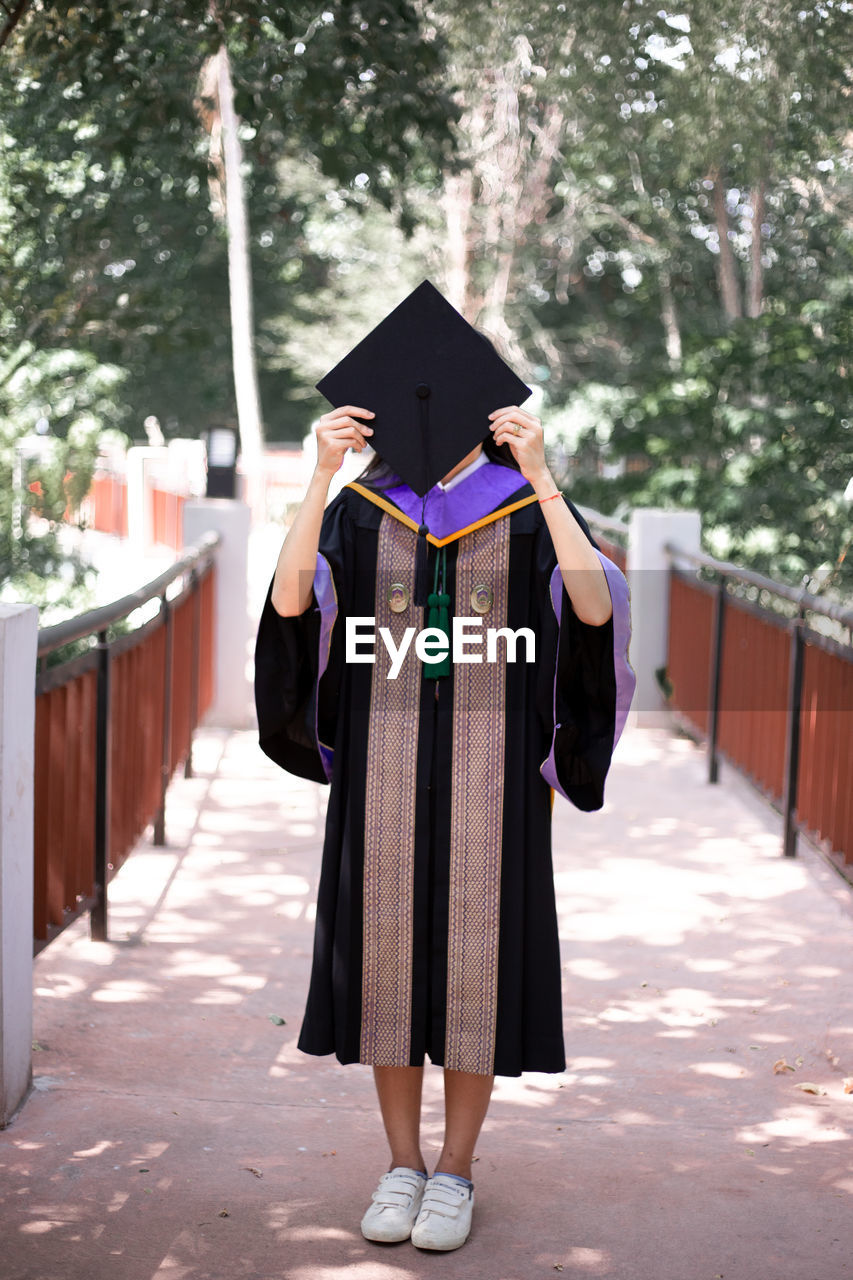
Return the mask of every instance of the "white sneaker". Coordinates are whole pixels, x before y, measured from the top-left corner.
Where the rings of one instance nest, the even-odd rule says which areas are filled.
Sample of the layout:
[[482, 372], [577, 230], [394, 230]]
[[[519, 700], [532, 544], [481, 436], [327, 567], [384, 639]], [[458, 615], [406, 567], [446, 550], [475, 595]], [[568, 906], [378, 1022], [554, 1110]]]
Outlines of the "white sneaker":
[[404, 1241], [410, 1237], [414, 1223], [417, 1218], [427, 1182], [426, 1176], [410, 1168], [400, 1166], [383, 1175], [372, 1197], [372, 1203], [361, 1221], [361, 1231], [366, 1240], [388, 1243]]
[[411, 1233], [412, 1244], [423, 1249], [449, 1251], [457, 1248], [464, 1244], [471, 1230], [474, 1199], [473, 1186], [468, 1186], [447, 1175], [437, 1173], [427, 1182], [418, 1216]]

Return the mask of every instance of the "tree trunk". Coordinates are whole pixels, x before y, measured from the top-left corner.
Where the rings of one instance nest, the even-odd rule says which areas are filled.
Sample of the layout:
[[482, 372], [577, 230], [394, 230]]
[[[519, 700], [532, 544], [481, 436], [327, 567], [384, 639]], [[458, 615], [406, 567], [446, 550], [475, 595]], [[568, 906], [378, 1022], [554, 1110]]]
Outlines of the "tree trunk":
[[729, 226], [728, 212], [726, 207], [725, 190], [722, 175], [716, 169], [711, 175], [713, 182], [713, 198], [715, 218], [718, 233], [719, 249], [717, 268], [718, 284], [724, 312], [729, 321], [740, 318], [742, 314], [735, 259], [728, 236]]
[[467, 318], [471, 320], [470, 275], [471, 243], [471, 220], [474, 195], [473, 191], [474, 179], [472, 167], [466, 167], [465, 171], [446, 176], [444, 202], [446, 229], [446, 256], [445, 278], [449, 301]]
[[682, 357], [682, 345], [677, 313], [668, 270], [661, 269], [659, 277], [661, 296], [661, 318], [664, 330], [666, 352], [671, 364], [675, 366], [680, 365]]
[[11, 8], [7, 2], [2, 5], [7, 15], [6, 20], [0, 28], [0, 48], [5, 45], [15, 28], [22, 18], [29, 7], [31, 0], [21, 0]]
[[765, 202], [765, 184], [763, 178], [754, 187], [751, 194], [752, 220], [752, 236], [750, 248], [750, 272], [746, 306], [746, 314], [753, 319], [762, 313], [763, 297], [762, 234], [761, 229], [764, 218]]
[[255, 358], [251, 271], [246, 200], [242, 174], [242, 149], [238, 133], [238, 119], [234, 110], [233, 91], [227, 47], [223, 43], [218, 52], [218, 93], [223, 142], [222, 146], [224, 163], [233, 367], [243, 470], [246, 479], [247, 497], [255, 519], [262, 517], [263, 481], [263, 427]]

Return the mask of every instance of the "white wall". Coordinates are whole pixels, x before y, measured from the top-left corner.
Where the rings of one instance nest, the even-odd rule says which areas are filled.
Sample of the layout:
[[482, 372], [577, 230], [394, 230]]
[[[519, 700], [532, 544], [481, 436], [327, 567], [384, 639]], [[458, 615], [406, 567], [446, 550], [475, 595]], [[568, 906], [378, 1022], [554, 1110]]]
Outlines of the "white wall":
[[700, 516], [698, 512], [641, 508], [633, 511], [630, 516], [627, 561], [627, 576], [631, 599], [632, 635], [629, 659], [638, 679], [632, 710], [638, 725], [669, 724], [669, 717], [655, 672], [666, 664], [668, 641], [670, 562], [663, 548], [667, 542], [675, 543], [687, 551], [699, 551], [701, 538]]
[[35, 672], [39, 612], [34, 606], [0, 604], [0, 1128], [8, 1124], [31, 1088], [33, 909], [33, 819]]

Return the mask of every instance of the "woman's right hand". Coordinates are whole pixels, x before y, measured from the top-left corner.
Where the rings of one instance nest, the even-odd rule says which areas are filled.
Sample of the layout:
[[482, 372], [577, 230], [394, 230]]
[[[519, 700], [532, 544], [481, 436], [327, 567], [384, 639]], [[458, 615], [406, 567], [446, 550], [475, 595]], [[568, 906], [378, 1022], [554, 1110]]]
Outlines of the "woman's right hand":
[[372, 418], [376, 415], [371, 411], [347, 404], [332, 410], [321, 417], [315, 429], [318, 453], [316, 471], [330, 477], [339, 470], [346, 452], [350, 447], [360, 453], [369, 442], [367, 438], [373, 434], [373, 429], [357, 418]]

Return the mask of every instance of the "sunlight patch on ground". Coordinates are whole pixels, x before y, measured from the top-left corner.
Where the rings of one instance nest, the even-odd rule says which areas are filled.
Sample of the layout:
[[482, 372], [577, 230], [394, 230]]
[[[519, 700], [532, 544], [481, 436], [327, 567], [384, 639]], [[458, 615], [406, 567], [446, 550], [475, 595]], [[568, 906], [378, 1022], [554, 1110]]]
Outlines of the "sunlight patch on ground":
[[712, 973], [723, 972], [732, 967], [730, 959], [698, 958], [688, 957], [685, 961], [685, 967], [693, 972], [702, 973]]
[[611, 1006], [599, 1015], [599, 1021], [618, 1023], [640, 1023], [648, 1020], [648, 1014], [647, 1010], [635, 1007], [625, 1007]]
[[[289, 1226], [287, 1230], [288, 1241], [310, 1241], [318, 1239], [348, 1241], [354, 1241], [354, 1232], [342, 1228], [309, 1226], [301, 1227]], [[283, 1229], [283, 1223], [278, 1229]], [[345, 1269], [350, 1272], [350, 1266]]]
[[529, 1072], [520, 1077], [496, 1077], [492, 1098], [497, 1101], [505, 1101], [529, 1107], [538, 1107], [549, 1104], [557, 1093], [560, 1085], [568, 1081], [564, 1073], [545, 1073]]
[[237, 1005], [241, 1004], [244, 998], [242, 994], [225, 990], [221, 988], [214, 988], [194, 996], [191, 1001], [191, 1005], [212, 1006], [218, 1006]]
[[299, 920], [307, 910], [307, 906], [297, 901], [282, 903], [275, 913], [278, 916], [294, 921]]
[[573, 1246], [558, 1264], [551, 1263], [552, 1270], [561, 1265], [564, 1271], [568, 1268], [582, 1272], [592, 1276], [607, 1276], [610, 1270], [609, 1263], [610, 1254], [605, 1250], [581, 1246]]
[[39, 1219], [21, 1224], [19, 1229], [23, 1235], [44, 1235], [55, 1229], [67, 1226], [66, 1220], [58, 1219]]
[[608, 981], [617, 979], [620, 973], [611, 966], [606, 964], [602, 961], [589, 957], [580, 957], [568, 961], [564, 966], [565, 971], [576, 977], [592, 981]]
[[850, 1140], [850, 1134], [838, 1127], [825, 1127], [821, 1110], [816, 1108], [797, 1108], [790, 1113], [748, 1128], [738, 1130], [736, 1136], [737, 1141], [749, 1144], [759, 1144], [769, 1138], [784, 1138], [791, 1144], [797, 1146], [806, 1146], [815, 1142], [827, 1143]]
[[733, 1062], [698, 1062], [689, 1064], [688, 1069], [700, 1075], [707, 1075], [722, 1079], [739, 1079], [744, 1073], [744, 1069]]
[[[348, 1280], [378, 1280], [384, 1271], [384, 1267], [388, 1266], [389, 1280], [406, 1280], [410, 1277], [414, 1280], [416, 1273], [402, 1266], [396, 1259], [392, 1262], [381, 1263], [371, 1256], [370, 1260], [358, 1261], [347, 1260], [344, 1269], [337, 1265], [331, 1266], [319, 1266], [315, 1263], [305, 1266], [299, 1266], [289, 1271], [288, 1280], [341, 1280], [343, 1270]], [[305, 1238], [320, 1240], [334, 1238], [329, 1229], [325, 1230], [314, 1228], [311, 1235]], [[386, 1249], [392, 1246], [381, 1246]]]
[[169, 966], [169, 973], [171, 978], [189, 976], [223, 978], [229, 975], [241, 975], [242, 971], [237, 963], [222, 955], [212, 956], [202, 953], [176, 953]]
[[110, 1141], [105, 1139], [96, 1144], [95, 1146], [87, 1149], [80, 1149], [73, 1152], [73, 1156], [83, 1158], [101, 1155], [105, 1151], [116, 1145]]
[[147, 1000], [152, 997], [159, 997], [161, 993], [160, 987], [153, 983], [141, 981], [137, 979], [124, 979], [110, 981], [91, 993], [91, 1000], [100, 1003], [120, 1003]]
[[[84, 990], [86, 985], [85, 981], [64, 974], [55, 978], [54, 985], [50, 987], [38, 984], [34, 989], [34, 994], [38, 997], [68, 998]], [[44, 975], [48, 978], [52, 975]]]
[[660, 1126], [668, 1123], [668, 1121], [659, 1119], [645, 1113], [637, 1111], [626, 1110], [624, 1111], [612, 1111], [611, 1118], [614, 1123], [629, 1126]]

